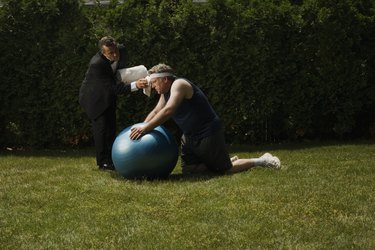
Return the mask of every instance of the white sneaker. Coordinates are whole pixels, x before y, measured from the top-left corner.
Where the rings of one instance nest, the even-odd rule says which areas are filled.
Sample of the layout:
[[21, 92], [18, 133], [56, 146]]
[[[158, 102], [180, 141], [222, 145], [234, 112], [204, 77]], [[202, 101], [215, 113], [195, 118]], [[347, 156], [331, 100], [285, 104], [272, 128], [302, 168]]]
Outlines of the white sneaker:
[[235, 161], [239, 159], [237, 155], [234, 156], [230, 158], [230, 159], [232, 163]]
[[263, 157], [263, 158], [265, 161], [265, 167], [273, 168], [278, 169], [280, 169], [281, 165], [281, 163], [278, 157], [274, 156], [266, 156], [268, 157]]
[[261, 156], [260, 158], [264, 159], [262, 158], [267, 158], [274, 157], [269, 153], [267, 152]]

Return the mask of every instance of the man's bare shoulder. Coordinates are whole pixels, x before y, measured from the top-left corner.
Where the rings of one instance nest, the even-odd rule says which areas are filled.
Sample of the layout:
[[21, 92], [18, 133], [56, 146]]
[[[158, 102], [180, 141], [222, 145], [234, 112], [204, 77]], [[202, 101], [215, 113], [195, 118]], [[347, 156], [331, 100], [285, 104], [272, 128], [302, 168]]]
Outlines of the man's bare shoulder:
[[171, 91], [173, 92], [177, 92], [181, 93], [184, 97], [185, 98], [190, 99], [190, 98], [192, 95], [192, 87], [190, 83], [187, 80], [179, 78], [180, 79], [176, 79], [173, 83]]
[[187, 88], [191, 87], [191, 84], [186, 80], [182, 78], [177, 78], [179, 79], [176, 79], [173, 83], [174, 86], [180, 88], [184, 88], [189, 87]]

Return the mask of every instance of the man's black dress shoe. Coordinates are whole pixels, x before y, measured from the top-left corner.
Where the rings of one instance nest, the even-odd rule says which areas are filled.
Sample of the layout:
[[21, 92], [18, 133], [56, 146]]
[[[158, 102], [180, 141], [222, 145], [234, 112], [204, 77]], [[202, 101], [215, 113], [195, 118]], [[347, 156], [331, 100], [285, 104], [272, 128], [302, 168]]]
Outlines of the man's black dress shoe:
[[99, 169], [102, 170], [111, 170], [111, 171], [115, 170], [115, 168], [113, 164], [103, 164], [99, 166]]

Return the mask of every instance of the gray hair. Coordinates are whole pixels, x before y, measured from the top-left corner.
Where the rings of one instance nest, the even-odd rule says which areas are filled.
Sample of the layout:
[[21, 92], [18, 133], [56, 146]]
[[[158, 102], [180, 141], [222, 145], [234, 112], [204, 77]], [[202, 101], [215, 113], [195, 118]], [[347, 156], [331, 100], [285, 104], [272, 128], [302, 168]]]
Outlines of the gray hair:
[[149, 74], [158, 73], [168, 73], [166, 72], [173, 74], [173, 70], [171, 66], [161, 63], [158, 63], [160, 64], [154, 66], [150, 69], [148, 71]]

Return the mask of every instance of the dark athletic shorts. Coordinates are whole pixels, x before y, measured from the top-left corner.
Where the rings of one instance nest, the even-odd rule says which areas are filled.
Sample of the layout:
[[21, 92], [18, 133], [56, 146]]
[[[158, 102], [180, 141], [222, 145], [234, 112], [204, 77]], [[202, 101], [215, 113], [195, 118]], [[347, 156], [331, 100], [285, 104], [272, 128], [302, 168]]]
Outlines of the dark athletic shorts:
[[228, 169], [232, 168], [232, 164], [229, 156], [225, 142], [224, 133], [223, 129], [220, 127], [211, 135], [207, 137], [201, 139], [195, 140], [189, 137], [183, 135], [181, 141], [181, 163], [182, 167], [190, 165], [197, 165], [202, 163], [205, 164], [208, 169], [214, 172], [220, 173], [224, 173]]

